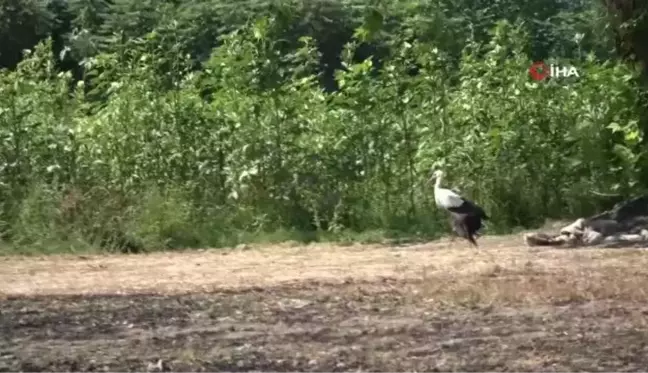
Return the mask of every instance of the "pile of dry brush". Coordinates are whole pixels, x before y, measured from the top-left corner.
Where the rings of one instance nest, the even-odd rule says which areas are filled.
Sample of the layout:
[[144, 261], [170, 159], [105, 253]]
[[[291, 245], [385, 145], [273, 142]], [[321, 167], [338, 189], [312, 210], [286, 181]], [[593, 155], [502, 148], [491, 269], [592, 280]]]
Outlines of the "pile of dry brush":
[[588, 218], [580, 218], [571, 224], [562, 228], [558, 233], [535, 232], [524, 234], [524, 241], [529, 246], [554, 246], [573, 247], [584, 246], [607, 247], [643, 247], [648, 246], [648, 195], [617, 203], [612, 209]]

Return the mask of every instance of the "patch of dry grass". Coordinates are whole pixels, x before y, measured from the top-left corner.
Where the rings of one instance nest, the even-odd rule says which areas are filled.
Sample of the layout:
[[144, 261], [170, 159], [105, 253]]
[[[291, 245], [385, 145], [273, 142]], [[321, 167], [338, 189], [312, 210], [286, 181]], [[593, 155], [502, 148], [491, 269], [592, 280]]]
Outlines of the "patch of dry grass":
[[647, 300], [645, 285], [648, 278], [648, 256], [645, 251], [636, 249], [582, 249], [576, 250], [554, 249], [530, 249], [521, 245], [521, 237], [482, 237], [480, 250], [474, 250], [457, 240], [452, 246], [445, 242], [401, 247], [312, 245], [305, 247], [276, 246], [241, 250], [212, 250], [176, 253], [158, 253], [145, 255], [76, 257], [72, 256], [10, 257], [0, 259], [0, 295], [128, 293], [182, 293], [254, 286], [263, 288], [290, 283], [323, 282], [368, 281], [380, 286], [395, 286], [378, 281], [383, 278], [397, 280], [415, 296], [424, 298], [435, 304], [475, 305], [556, 303], [582, 300], [617, 299], [632, 301]]

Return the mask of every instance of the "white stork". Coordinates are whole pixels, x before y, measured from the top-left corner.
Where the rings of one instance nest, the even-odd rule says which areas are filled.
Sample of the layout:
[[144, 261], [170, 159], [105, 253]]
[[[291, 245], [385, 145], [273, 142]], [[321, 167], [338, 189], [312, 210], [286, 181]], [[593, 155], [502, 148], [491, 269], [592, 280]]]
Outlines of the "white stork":
[[475, 234], [482, 228], [482, 220], [488, 220], [489, 218], [481, 207], [452, 190], [440, 187], [444, 176], [443, 171], [437, 169], [429, 180], [436, 179], [434, 193], [435, 201], [437, 206], [450, 212], [454, 232], [459, 236], [466, 239], [476, 247], [478, 246], [475, 239]]

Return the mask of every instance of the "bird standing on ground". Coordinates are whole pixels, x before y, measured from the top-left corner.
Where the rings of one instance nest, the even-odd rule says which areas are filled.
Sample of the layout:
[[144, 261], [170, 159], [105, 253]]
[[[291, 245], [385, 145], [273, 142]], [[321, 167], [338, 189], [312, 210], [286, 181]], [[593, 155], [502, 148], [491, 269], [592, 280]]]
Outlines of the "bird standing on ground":
[[482, 226], [482, 220], [488, 220], [489, 218], [481, 207], [452, 190], [440, 187], [444, 176], [443, 171], [437, 170], [433, 174], [430, 180], [435, 179], [434, 193], [435, 201], [437, 206], [446, 210], [450, 213], [453, 230], [457, 235], [467, 240], [476, 247], [478, 247], [475, 236]]

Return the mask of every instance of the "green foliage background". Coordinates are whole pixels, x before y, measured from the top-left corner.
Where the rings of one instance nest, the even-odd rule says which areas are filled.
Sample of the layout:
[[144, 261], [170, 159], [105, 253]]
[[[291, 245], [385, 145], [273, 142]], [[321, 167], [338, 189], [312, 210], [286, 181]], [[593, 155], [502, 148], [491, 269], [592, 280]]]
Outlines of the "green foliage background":
[[[0, 235], [4, 252], [37, 252], [71, 250], [137, 251], [170, 248], [231, 245], [245, 241], [316, 240], [369, 240], [410, 237], [431, 238], [448, 231], [445, 215], [434, 207], [431, 185], [427, 182], [432, 167], [443, 167], [449, 175], [448, 184], [483, 205], [493, 219], [487, 229], [493, 233], [536, 225], [548, 218], [585, 216], [608, 206], [613, 200], [600, 193], [624, 197], [644, 192], [648, 184], [648, 164], [645, 157], [645, 71], [635, 67], [642, 55], [631, 46], [641, 28], [641, 10], [620, 20], [611, 8], [593, 1], [447, 0], [407, 1], [285, 1], [281, 2], [200, 0], [190, 2], [137, 0], [0, 0], [0, 135]], [[526, 72], [532, 61], [539, 60], [577, 67], [580, 77], [534, 82]]]

